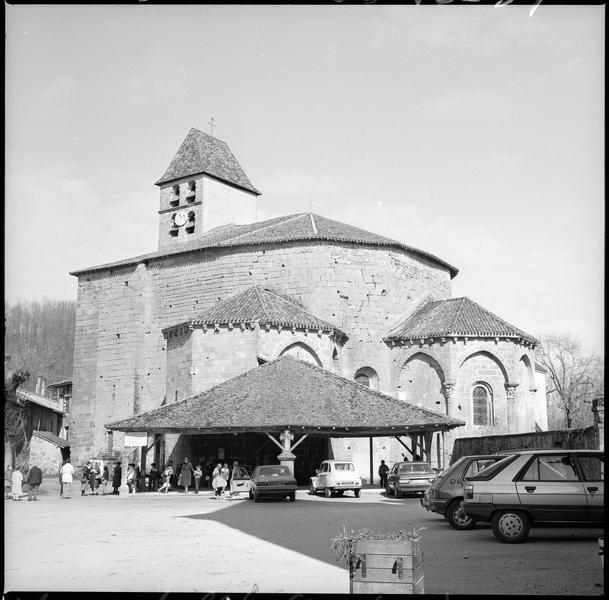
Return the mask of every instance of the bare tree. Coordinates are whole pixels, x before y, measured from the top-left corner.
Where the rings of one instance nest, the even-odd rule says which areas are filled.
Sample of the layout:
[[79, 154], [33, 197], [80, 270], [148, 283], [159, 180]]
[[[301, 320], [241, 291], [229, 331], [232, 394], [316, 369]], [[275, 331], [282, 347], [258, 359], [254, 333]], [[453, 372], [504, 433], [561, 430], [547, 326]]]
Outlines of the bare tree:
[[541, 337], [538, 356], [539, 360], [548, 371], [548, 380], [547, 393], [549, 407], [554, 406], [558, 410], [567, 429], [572, 429], [575, 425], [586, 426], [592, 419], [591, 407], [586, 405], [603, 393], [603, 367], [602, 360], [597, 355], [586, 355], [582, 353], [580, 343], [569, 334], [561, 333], [551, 333]]
[[27, 405], [24, 405], [18, 402], [16, 392], [18, 387], [26, 381], [29, 377], [28, 371], [19, 371], [11, 374], [5, 384], [4, 421], [4, 435], [5, 443], [9, 445], [16, 456], [18, 464], [22, 458], [28, 454], [29, 442], [31, 435], [30, 410]]

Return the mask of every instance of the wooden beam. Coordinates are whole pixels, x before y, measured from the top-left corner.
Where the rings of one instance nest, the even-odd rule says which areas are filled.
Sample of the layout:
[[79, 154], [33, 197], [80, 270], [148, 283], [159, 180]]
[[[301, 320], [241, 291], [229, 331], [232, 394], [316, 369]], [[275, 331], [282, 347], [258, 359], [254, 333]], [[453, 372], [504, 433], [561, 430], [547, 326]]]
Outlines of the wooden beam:
[[394, 436], [403, 447], [410, 453], [411, 457], [415, 458], [414, 457], [414, 454], [412, 450], [405, 444], [399, 436]]
[[271, 435], [267, 432], [264, 433], [268, 436], [268, 438], [271, 440], [283, 451], [284, 450], [284, 446]]
[[431, 453], [433, 437], [433, 431], [425, 431], [423, 435], [424, 439], [424, 445], [425, 461], [431, 463]]
[[369, 438], [369, 457], [370, 479], [370, 485], [373, 485], [374, 468], [373, 455], [373, 438], [371, 435]]
[[308, 434], [304, 434], [296, 443], [292, 445], [291, 449], [292, 451], [303, 441], [308, 437]]

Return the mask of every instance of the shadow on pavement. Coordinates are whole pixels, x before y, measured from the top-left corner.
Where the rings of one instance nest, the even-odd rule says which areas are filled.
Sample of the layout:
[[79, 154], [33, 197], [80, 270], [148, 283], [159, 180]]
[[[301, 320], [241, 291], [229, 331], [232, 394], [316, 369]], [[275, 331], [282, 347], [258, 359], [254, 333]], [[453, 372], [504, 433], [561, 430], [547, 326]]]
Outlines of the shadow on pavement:
[[231, 503], [228, 501], [225, 507], [212, 513], [184, 515], [176, 518], [184, 518], [217, 522], [263, 540], [332, 564], [338, 566], [330, 547], [334, 537], [343, 531], [343, 527], [348, 531], [361, 528], [386, 531], [395, 531], [399, 529], [412, 530], [412, 526], [400, 521], [400, 504], [393, 504], [397, 510], [387, 509], [381, 510], [378, 502], [367, 502], [363, 499], [346, 502], [347, 498], [319, 499], [298, 499], [293, 503], [282, 500], [266, 500], [256, 503], [249, 500]]

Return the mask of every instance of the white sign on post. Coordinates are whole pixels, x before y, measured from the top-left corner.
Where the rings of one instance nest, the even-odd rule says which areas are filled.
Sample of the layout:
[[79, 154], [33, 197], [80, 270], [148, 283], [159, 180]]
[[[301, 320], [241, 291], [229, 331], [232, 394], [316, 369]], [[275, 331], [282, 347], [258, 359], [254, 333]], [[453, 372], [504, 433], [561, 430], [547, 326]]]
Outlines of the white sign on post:
[[147, 432], [132, 432], [130, 433], [125, 433], [123, 446], [128, 447], [134, 447], [147, 446]]

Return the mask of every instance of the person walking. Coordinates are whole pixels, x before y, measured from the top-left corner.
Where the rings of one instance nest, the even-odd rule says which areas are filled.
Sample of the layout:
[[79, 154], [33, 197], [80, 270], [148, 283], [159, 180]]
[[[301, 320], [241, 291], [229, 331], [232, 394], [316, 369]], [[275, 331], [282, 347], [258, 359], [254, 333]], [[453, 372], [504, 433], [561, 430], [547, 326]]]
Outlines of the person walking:
[[72, 466], [69, 458], [67, 458], [64, 464], [61, 469], [61, 474], [63, 486], [62, 487], [62, 497], [66, 499], [70, 499], [70, 491], [74, 473], [74, 467]]
[[180, 473], [180, 483], [184, 488], [184, 493], [189, 494], [188, 489], [191, 483], [194, 470], [192, 465], [187, 457], [184, 459]]
[[159, 488], [158, 493], [168, 493], [171, 488], [171, 479], [173, 475], [173, 463], [170, 459], [163, 473], [163, 485]]
[[149, 474], [149, 491], [154, 492], [158, 491], [160, 474], [156, 463], [152, 463]]
[[195, 494], [199, 494], [199, 488], [201, 479], [203, 475], [202, 469], [200, 464], [198, 464], [194, 470], [194, 476]]
[[89, 481], [90, 473], [90, 461], [87, 461], [86, 465], [83, 468], [81, 475], [81, 494], [82, 496], [86, 495], [86, 489]]
[[386, 465], [384, 460], [381, 460], [381, 463], [379, 467], [378, 472], [380, 479], [380, 486], [381, 488], [385, 488], [387, 483], [387, 478], [389, 471], [389, 467]]
[[120, 462], [116, 462], [115, 466], [113, 470], [112, 483], [113, 490], [112, 494], [117, 495], [119, 494], [119, 488], [121, 484], [122, 476], [122, 467]]
[[92, 496], [93, 495], [99, 495], [98, 488], [101, 475], [99, 465], [95, 462], [91, 462], [89, 469], [89, 474], [88, 481]]
[[12, 484], [11, 491], [12, 499], [18, 501], [22, 500], [21, 499], [22, 492], [23, 475], [21, 471], [21, 468], [17, 467], [12, 473]]
[[101, 475], [101, 483], [102, 495], [106, 495], [106, 493], [110, 477], [109, 472], [108, 466], [104, 465]]
[[29, 486], [28, 493], [28, 501], [38, 501], [37, 495], [38, 495], [39, 488], [42, 482], [42, 473], [39, 467], [35, 465], [29, 469], [26, 482]]

